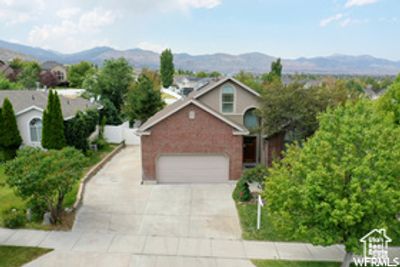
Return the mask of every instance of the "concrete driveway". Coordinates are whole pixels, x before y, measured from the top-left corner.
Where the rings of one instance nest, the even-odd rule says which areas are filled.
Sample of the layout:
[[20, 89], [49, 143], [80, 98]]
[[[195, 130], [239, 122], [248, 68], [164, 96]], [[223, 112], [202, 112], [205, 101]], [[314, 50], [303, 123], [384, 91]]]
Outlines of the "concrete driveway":
[[140, 147], [131, 146], [125, 148], [110, 161], [87, 185], [83, 201], [83, 206], [79, 209], [73, 230], [79, 232], [116, 233], [150, 236], [161, 236], [230, 239], [240, 239], [241, 231], [234, 203], [231, 196], [234, 185], [230, 184], [159, 185], [141, 185], [141, 170]]

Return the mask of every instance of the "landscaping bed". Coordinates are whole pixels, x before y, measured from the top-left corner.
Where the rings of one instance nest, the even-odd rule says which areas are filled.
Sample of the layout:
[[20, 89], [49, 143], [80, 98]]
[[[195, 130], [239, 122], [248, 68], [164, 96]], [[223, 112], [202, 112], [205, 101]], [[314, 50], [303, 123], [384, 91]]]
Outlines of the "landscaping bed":
[[[3, 216], [4, 216], [3, 212], [11, 208], [24, 209], [26, 205], [22, 199], [15, 195], [14, 191], [5, 183], [6, 177], [4, 173], [4, 166], [0, 164], [0, 227], [4, 227]], [[30, 222], [25, 225], [25, 228], [39, 229], [46, 230], [66, 230], [71, 228], [73, 224], [74, 220], [75, 214], [74, 212], [70, 212], [63, 215], [63, 219], [61, 224], [53, 225], [44, 225], [40, 222]], [[88, 160], [85, 168], [82, 173], [82, 177], [85, 177], [86, 173], [91, 169], [117, 147], [117, 145], [109, 144], [102, 149], [98, 151], [89, 151], [87, 157]], [[64, 208], [72, 208], [77, 198], [77, 194], [80, 186], [80, 181], [77, 181], [74, 185], [72, 190], [66, 195], [63, 204]]]
[[25, 247], [5, 246], [0, 246], [0, 267], [18, 267], [23, 265], [53, 250], [50, 249], [37, 248], [29, 247]]

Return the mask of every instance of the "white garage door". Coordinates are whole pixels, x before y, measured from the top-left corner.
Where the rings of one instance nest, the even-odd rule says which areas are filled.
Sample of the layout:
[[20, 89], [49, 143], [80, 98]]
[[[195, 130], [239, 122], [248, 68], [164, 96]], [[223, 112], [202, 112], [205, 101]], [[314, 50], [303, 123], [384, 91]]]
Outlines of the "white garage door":
[[222, 155], [166, 155], [159, 158], [157, 164], [157, 178], [159, 183], [215, 183], [228, 181], [229, 177], [229, 159]]

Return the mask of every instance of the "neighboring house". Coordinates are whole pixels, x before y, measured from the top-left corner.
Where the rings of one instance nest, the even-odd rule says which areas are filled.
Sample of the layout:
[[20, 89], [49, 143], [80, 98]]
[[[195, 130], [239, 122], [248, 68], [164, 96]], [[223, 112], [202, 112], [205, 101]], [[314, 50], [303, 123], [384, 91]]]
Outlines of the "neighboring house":
[[383, 95], [386, 91], [386, 89], [380, 90], [382, 91], [376, 92], [374, 91], [372, 85], [368, 85], [364, 90], [364, 91], [368, 98], [370, 98], [372, 100], [376, 100]]
[[208, 83], [213, 79], [211, 78], [201, 78], [186, 76], [177, 76], [175, 77], [174, 78], [174, 85], [182, 95], [187, 96], [187, 95]]
[[63, 65], [54, 61], [47, 61], [43, 63], [42, 62], [41, 69], [45, 71], [49, 71], [57, 78], [58, 84], [59, 85], [66, 85], [68, 82], [67, 72], [67, 68]]
[[162, 97], [165, 103], [168, 105], [172, 104], [182, 98], [183, 97], [179, 94], [170, 89], [162, 88], [161, 89]]
[[258, 134], [251, 131], [259, 126], [259, 119], [254, 112], [260, 104], [260, 94], [233, 78], [225, 78], [218, 81], [214, 81], [193, 92], [186, 98], [180, 100], [168, 106], [153, 116], [139, 128], [138, 133], [141, 137], [143, 182], [165, 182], [169, 183], [190, 182], [220, 182], [239, 179], [245, 167], [254, 166], [259, 163], [267, 164], [270, 160], [271, 150], [283, 147], [276, 145], [275, 141], [267, 140]]
[[[37, 147], [41, 147], [42, 125], [42, 121], [43, 113], [47, 105], [48, 96], [48, 92], [25, 90], [0, 90], [0, 103], [1, 106], [5, 98], [8, 98], [11, 102], [13, 106], [17, 121], [18, 128], [23, 141], [23, 145]], [[79, 97], [74, 99], [70, 99], [59, 95], [61, 104], [64, 120], [69, 120], [73, 118], [78, 111], [84, 111], [91, 108], [96, 108], [100, 110], [101, 106]]]

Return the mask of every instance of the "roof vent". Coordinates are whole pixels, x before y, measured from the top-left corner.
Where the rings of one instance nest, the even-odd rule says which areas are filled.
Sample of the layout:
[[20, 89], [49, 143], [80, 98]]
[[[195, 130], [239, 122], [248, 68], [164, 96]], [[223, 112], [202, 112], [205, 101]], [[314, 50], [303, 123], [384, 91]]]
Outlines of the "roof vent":
[[34, 95], [32, 95], [32, 101], [36, 100], [35, 99]]
[[70, 100], [67, 100], [67, 104], [70, 105]]

